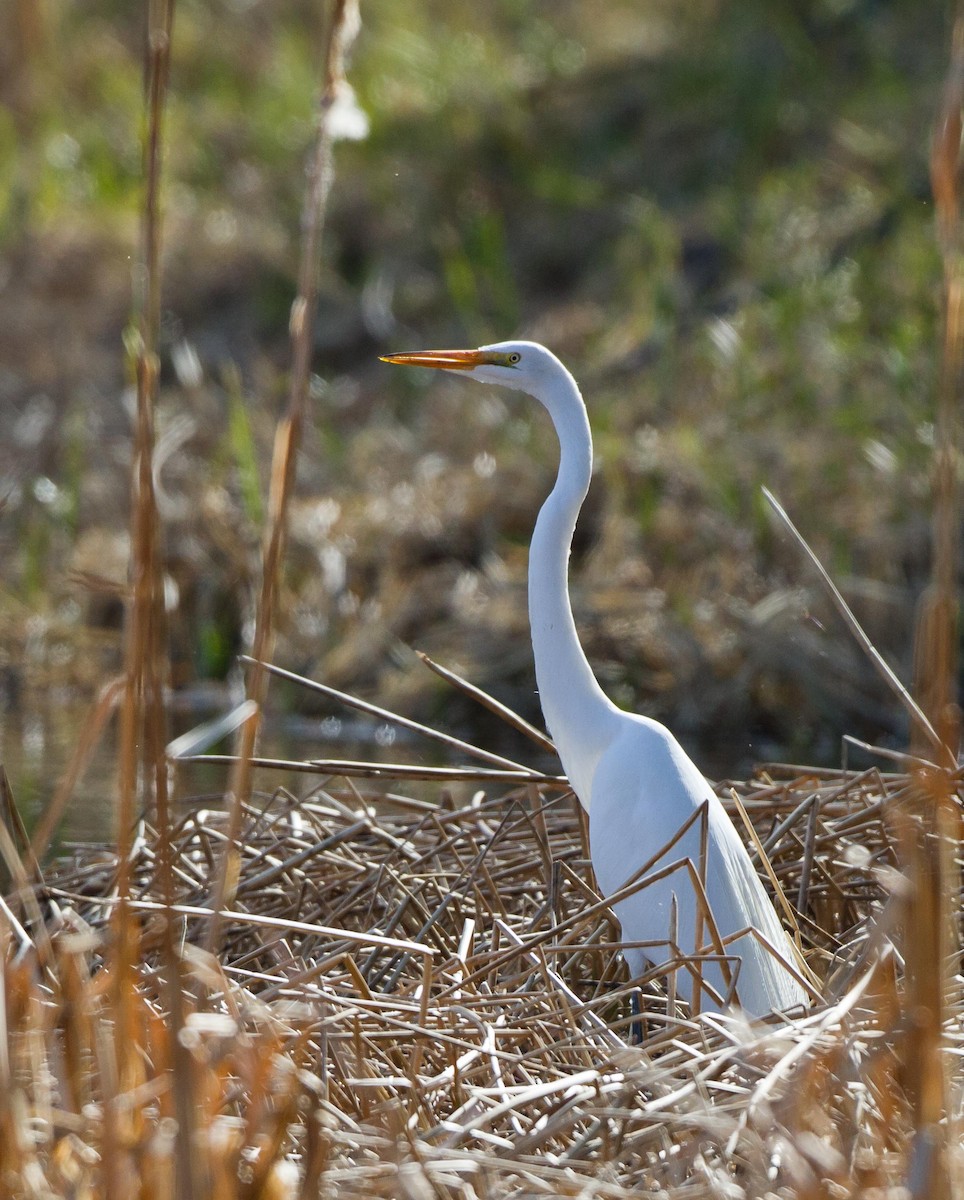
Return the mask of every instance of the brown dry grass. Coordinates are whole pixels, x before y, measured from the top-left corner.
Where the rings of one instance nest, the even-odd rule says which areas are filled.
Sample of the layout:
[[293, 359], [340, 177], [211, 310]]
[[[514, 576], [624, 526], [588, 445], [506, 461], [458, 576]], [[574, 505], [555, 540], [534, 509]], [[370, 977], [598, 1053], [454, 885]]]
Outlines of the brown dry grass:
[[[176, 915], [166, 916], [157, 829], [140, 826], [128, 868], [137, 949], [124, 982], [133, 1006], [131, 1040], [116, 1043], [109, 947], [116, 936], [119, 865], [115, 851], [78, 850], [14, 903], [6, 924], [7, 1051], [2, 1102], [8, 1177], [24, 1187], [35, 1177], [55, 1194], [102, 1194], [109, 1159], [121, 1187], [170, 1196], [178, 1155], [190, 1155], [202, 1195], [382, 1195], [622, 1195], [657, 1184], [672, 1195], [850, 1194], [907, 1179], [911, 1118], [901, 1062], [906, 1045], [892, 942], [903, 896], [895, 866], [894, 822], [913, 796], [908, 776], [773, 769], [736, 789], [796, 913], [803, 951], [830, 998], [807, 1015], [750, 1027], [735, 1017], [690, 1019], [655, 982], [643, 991], [643, 1046], [630, 1045], [631, 1015], [611, 917], [594, 890], [576, 804], [558, 785], [477, 796], [462, 807], [386, 797], [374, 784], [326, 776], [300, 799], [281, 791], [244, 807], [240, 845], [242, 864], [234, 910], [223, 915], [220, 954], [198, 950], [211, 918], [206, 899], [228, 828], [225, 813], [197, 808], [171, 832]], [[177, 1034], [165, 1003], [165, 925], [175, 928], [186, 1017]], [[193, 1105], [192, 1138], [178, 1138], [171, 1062], [175, 1035], [189, 1051], [182, 1061]], [[949, 1020], [944, 1053], [955, 1054], [961, 1031]]]

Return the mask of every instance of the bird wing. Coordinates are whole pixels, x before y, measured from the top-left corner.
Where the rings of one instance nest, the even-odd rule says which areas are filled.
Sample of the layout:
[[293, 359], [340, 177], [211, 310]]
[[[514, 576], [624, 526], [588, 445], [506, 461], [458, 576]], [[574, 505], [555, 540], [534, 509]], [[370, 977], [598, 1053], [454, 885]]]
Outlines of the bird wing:
[[[699, 875], [718, 933], [723, 940], [751, 927], [786, 960], [793, 961], [789, 941], [735, 827], [707, 782], [670, 733], [656, 722], [627, 715], [624, 730], [602, 756], [593, 779], [589, 818], [592, 861], [600, 889], [610, 897], [652, 861], [638, 890], [614, 905], [626, 941], [652, 943], [647, 949], [627, 954], [632, 970], [639, 971], [643, 958], [657, 965], [671, 957], [671, 939], [684, 955], [692, 955], [713, 943], [692, 876]], [[738, 991], [743, 1008], [755, 1015], [805, 1002], [804, 989], [756, 937], [743, 935], [726, 946], [727, 953], [740, 956]], [[705, 977], [725, 995], [728, 989], [723, 971], [707, 966]], [[680, 836], [688, 820], [691, 826]]]

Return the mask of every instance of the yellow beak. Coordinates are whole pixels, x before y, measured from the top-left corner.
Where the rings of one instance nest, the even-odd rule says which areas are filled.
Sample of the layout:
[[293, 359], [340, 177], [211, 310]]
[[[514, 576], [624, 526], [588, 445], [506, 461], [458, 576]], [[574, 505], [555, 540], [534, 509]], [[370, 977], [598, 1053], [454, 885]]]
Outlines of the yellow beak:
[[413, 365], [438, 369], [459, 370], [470, 370], [492, 360], [481, 350], [426, 350], [380, 356], [382, 361], [398, 365]]

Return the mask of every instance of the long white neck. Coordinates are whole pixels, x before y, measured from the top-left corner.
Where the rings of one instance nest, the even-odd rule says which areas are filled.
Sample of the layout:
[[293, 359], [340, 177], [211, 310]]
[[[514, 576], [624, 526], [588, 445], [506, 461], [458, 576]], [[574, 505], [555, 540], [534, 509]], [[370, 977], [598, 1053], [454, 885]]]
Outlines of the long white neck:
[[549, 411], [560, 443], [560, 463], [555, 485], [540, 511], [531, 541], [529, 564], [529, 611], [537, 681], [543, 714], [573, 788], [585, 808], [589, 807], [591, 782], [598, 759], [614, 733], [618, 711], [602, 691], [591, 670], [576, 631], [568, 590], [568, 564], [576, 520], [589, 487], [592, 469], [592, 443], [586, 408], [574, 380], [567, 374], [565, 380], [554, 379], [551, 388], [535, 394]]

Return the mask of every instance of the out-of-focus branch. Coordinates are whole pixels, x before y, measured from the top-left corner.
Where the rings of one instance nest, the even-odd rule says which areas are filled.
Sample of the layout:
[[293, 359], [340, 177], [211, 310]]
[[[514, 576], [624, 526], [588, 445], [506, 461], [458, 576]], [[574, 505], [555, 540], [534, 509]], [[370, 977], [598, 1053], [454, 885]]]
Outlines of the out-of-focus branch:
[[[956, 476], [960, 447], [958, 411], [964, 353], [964, 288], [960, 188], [962, 123], [964, 119], [964, 6], [959, 4], [952, 34], [951, 57], [936, 123], [929, 162], [938, 236], [943, 262], [943, 308], [944, 330], [937, 409], [933, 493], [933, 551], [931, 583], [920, 605], [915, 652], [915, 683], [918, 702], [940, 738], [946, 752], [936, 766], [917, 769], [913, 806], [899, 818], [901, 865], [909, 884], [904, 921], [906, 1072], [913, 1113], [914, 1138], [907, 1182], [910, 1195], [921, 1200], [947, 1200], [961, 1193], [956, 1147], [960, 1137], [949, 1109], [944, 1026], [956, 971], [949, 969], [959, 950], [957, 846], [962, 832], [954, 776], [960, 732], [960, 715], [955, 693], [957, 674], [958, 493]], [[922, 730], [916, 729], [916, 749], [924, 746]]]
[[[316, 138], [310, 162], [302, 219], [302, 237], [297, 294], [292, 306], [289, 327], [292, 345], [292, 366], [287, 410], [276, 431], [270, 485], [267, 535], [265, 544], [261, 587], [251, 656], [253, 660], [248, 679], [248, 695], [258, 706], [241, 731], [238, 766], [232, 779], [230, 833], [210, 906], [217, 912], [229, 904], [236, 888], [240, 861], [237, 843], [242, 808], [251, 791], [253, 758], [268, 679], [263, 663], [270, 660], [274, 643], [276, 606], [281, 586], [289, 501], [293, 487], [309, 387], [320, 263], [319, 251], [328, 198], [333, 180], [332, 144], [338, 135], [338, 112], [352, 99], [346, 76], [346, 59], [360, 28], [359, 0], [334, 0], [329, 24]], [[216, 945], [220, 924], [216, 917], [209, 927], [208, 946]]]
[[[154, 486], [155, 410], [159, 379], [158, 347], [161, 305], [161, 182], [165, 107], [168, 93], [175, 0], [150, 0], [147, 10], [145, 57], [145, 125], [143, 137], [143, 179], [142, 238], [134, 291], [134, 316], [127, 344], [136, 380], [137, 404], [132, 472], [130, 589], [125, 626], [124, 700], [120, 719], [117, 831], [119, 905], [114, 916], [112, 978], [115, 1013], [117, 1080], [119, 1094], [131, 1093], [143, 1080], [143, 1065], [133, 1048], [138, 1042], [134, 1001], [138, 957], [136, 920], [130, 909], [132, 843], [138, 799], [151, 811], [158, 830], [157, 877], [162, 897], [168, 906], [174, 901], [167, 763], [165, 758], [166, 728], [164, 692], [168, 675], [159, 514]], [[189, 1130], [193, 1113], [192, 1061], [180, 1038], [184, 1017], [180, 962], [171, 917], [162, 920], [165, 994], [173, 1035], [171, 1039], [174, 1101], [179, 1126]], [[108, 1200], [129, 1195], [130, 1182], [124, 1131], [112, 1118], [105, 1121], [105, 1153]], [[194, 1200], [205, 1192], [188, 1136], [180, 1143], [175, 1166], [179, 1195]], [[115, 1103], [109, 1098], [108, 1110], [114, 1114]]]

